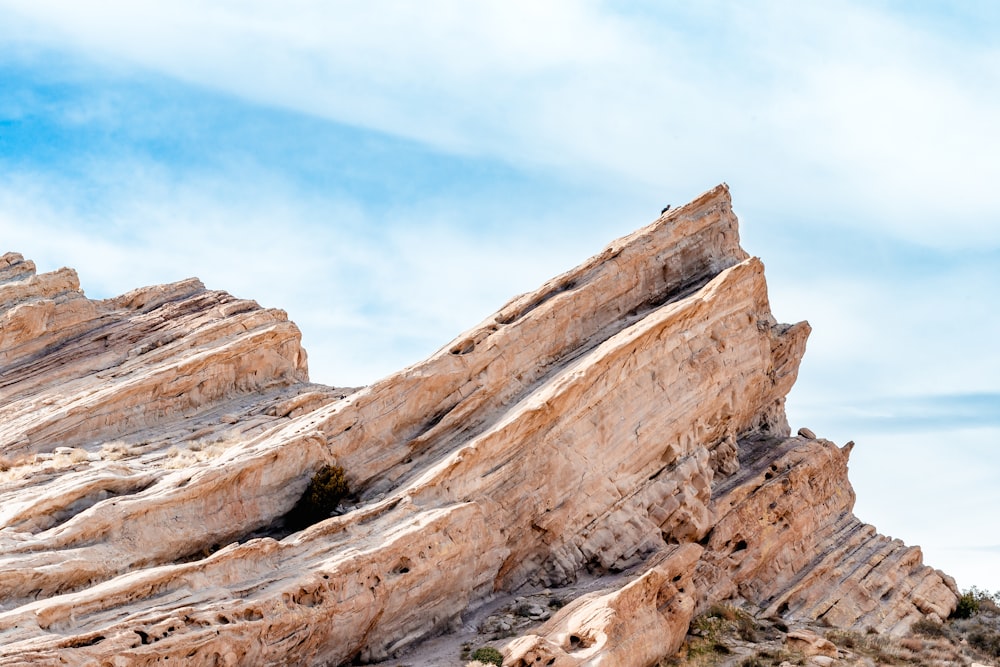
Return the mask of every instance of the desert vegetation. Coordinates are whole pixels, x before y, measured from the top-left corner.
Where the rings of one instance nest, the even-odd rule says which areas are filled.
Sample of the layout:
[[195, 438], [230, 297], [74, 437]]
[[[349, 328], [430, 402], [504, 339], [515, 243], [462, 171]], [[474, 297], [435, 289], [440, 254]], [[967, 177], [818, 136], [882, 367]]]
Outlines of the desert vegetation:
[[496, 648], [488, 646], [484, 646], [474, 651], [471, 656], [473, 661], [486, 665], [495, 665], [498, 667], [502, 665], [503, 657], [502, 653]]
[[294, 530], [298, 530], [328, 518], [334, 513], [345, 498], [350, 495], [350, 488], [346, 477], [344, 468], [340, 466], [325, 465], [314, 474], [301, 498], [286, 519], [287, 526]]
[[922, 621], [914, 625], [913, 631], [916, 636], [944, 641], [963, 648], [964, 654], [980, 662], [994, 665], [1000, 657], [1000, 592], [989, 592], [973, 586], [962, 594], [958, 607], [952, 617], [947, 622], [938, 624], [931, 621]]
[[76, 447], [57, 447], [53, 452], [39, 453], [26, 452], [15, 455], [0, 455], [0, 482], [22, 479], [40, 470], [47, 472], [60, 472], [71, 469], [89, 460], [88, 452], [82, 448]]
[[805, 664], [802, 654], [787, 650], [777, 641], [788, 628], [780, 619], [759, 620], [748, 610], [731, 603], [720, 603], [711, 606], [706, 612], [695, 617], [690, 626], [688, 636], [677, 655], [660, 661], [660, 667], [706, 667], [716, 665], [738, 665], [748, 667], [787, 663], [791, 665]]
[[18, 468], [33, 464], [37, 458], [34, 454], [23, 454], [15, 456], [0, 455], [0, 473], [7, 473]]
[[[821, 664], [873, 667], [880, 665], [908, 665], [927, 667], [980, 664], [998, 664], [1000, 658], [1000, 592], [992, 593], [973, 587], [962, 594], [959, 606], [951, 618], [943, 621], [926, 619], [916, 622], [907, 636], [893, 637], [872, 631], [864, 632], [827, 628], [815, 624], [790, 628], [783, 620], [775, 618], [757, 619], [751, 611], [734, 604], [715, 604], [692, 621], [687, 638], [677, 655], [660, 661], [660, 667], [770, 667]], [[833, 647], [824, 655], [802, 650], [789, 640], [789, 632], [804, 630], [828, 641]]]

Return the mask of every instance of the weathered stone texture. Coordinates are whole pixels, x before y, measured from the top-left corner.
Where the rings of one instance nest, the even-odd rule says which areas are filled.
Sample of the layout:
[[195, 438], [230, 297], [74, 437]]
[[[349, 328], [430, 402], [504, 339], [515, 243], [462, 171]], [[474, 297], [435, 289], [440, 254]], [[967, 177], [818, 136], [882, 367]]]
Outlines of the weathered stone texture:
[[[283, 313], [206, 288], [196, 279], [139, 290], [105, 302], [86, 299], [70, 269], [38, 276], [32, 263], [11, 252], [0, 259], [0, 447], [8, 459], [0, 478], [0, 664], [158, 665], [168, 657], [182, 664], [329, 664], [382, 659], [450, 627], [499, 592], [565, 585], [582, 575], [635, 571], [627, 584], [573, 601], [539, 629], [508, 644], [507, 664], [646, 665], [678, 647], [694, 612], [736, 595], [768, 614], [899, 632], [925, 614], [947, 615], [957, 600], [951, 579], [922, 565], [919, 550], [880, 536], [853, 516], [845, 447], [789, 431], [783, 408], [809, 335], [809, 324], [779, 325], [770, 313], [762, 263], [742, 251], [727, 188], [722, 185], [610, 246], [583, 264], [514, 301], [424, 361], [355, 392], [309, 384], [298, 332]], [[292, 534], [281, 526], [315, 470], [327, 462], [343, 465], [356, 493], [344, 513]]]

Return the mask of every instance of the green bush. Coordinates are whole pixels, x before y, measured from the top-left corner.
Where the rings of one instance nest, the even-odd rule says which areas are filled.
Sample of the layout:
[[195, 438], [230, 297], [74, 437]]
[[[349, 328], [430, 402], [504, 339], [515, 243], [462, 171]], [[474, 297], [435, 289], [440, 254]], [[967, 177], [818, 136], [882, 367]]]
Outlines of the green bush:
[[960, 596], [957, 607], [952, 614], [952, 618], [956, 618], [961, 619], [970, 618], [979, 612], [979, 600], [973, 589], [965, 592]]
[[482, 663], [496, 665], [497, 667], [501, 667], [503, 660], [503, 655], [498, 649], [489, 646], [485, 646], [478, 649], [472, 653], [471, 658]]
[[993, 593], [973, 586], [960, 595], [957, 608], [952, 614], [951, 618], [963, 619], [970, 618], [981, 612], [993, 614], [1000, 614], [999, 602], [1000, 604], [1000, 592]]
[[346, 479], [344, 469], [340, 466], [333, 466], [325, 465], [314, 474], [301, 498], [290, 514], [288, 522], [293, 529], [300, 529], [324, 520], [330, 517], [344, 498], [350, 495], [349, 485]]

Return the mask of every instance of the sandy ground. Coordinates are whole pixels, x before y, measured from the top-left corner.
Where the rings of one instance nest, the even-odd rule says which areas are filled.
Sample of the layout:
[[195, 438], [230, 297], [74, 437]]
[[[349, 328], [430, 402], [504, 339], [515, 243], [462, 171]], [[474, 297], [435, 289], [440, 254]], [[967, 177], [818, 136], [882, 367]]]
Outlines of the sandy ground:
[[463, 646], [466, 654], [483, 646], [491, 646], [500, 649], [514, 637], [532, 633], [565, 604], [583, 595], [590, 593], [617, 589], [639, 575], [638, 571], [630, 570], [619, 574], [582, 577], [575, 583], [561, 588], [543, 589], [525, 587], [512, 594], [500, 594], [463, 617], [458, 627], [451, 632], [424, 641], [403, 651], [394, 657], [375, 664], [379, 667], [461, 667], [470, 660], [463, 657]]

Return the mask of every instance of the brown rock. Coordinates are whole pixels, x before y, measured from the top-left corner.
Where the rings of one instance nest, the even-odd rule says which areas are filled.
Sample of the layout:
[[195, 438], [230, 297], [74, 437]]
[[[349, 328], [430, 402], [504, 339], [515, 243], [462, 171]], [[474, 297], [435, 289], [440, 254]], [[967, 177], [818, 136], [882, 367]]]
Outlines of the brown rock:
[[789, 649], [795, 651], [799, 652], [806, 656], [826, 656], [832, 658], [837, 658], [837, 647], [831, 642], [825, 638], [811, 631], [802, 629], [790, 631], [785, 638], [785, 642]]
[[621, 665], [648, 665], [677, 650], [685, 637], [695, 606], [691, 577], [693, 567], [702, 551], [698, 545], [689, 543], [682, 546], [665, 549], [658, 558], [659, 563], [650, 567], [644, 574], [618, 590], [582, 596], [566, 607], [534, 633], [519, 638], [509, 643], [504, 664], [513, 667], [531, 667], [537, 664], [559, 666], [598, 664], [614, 667]]

